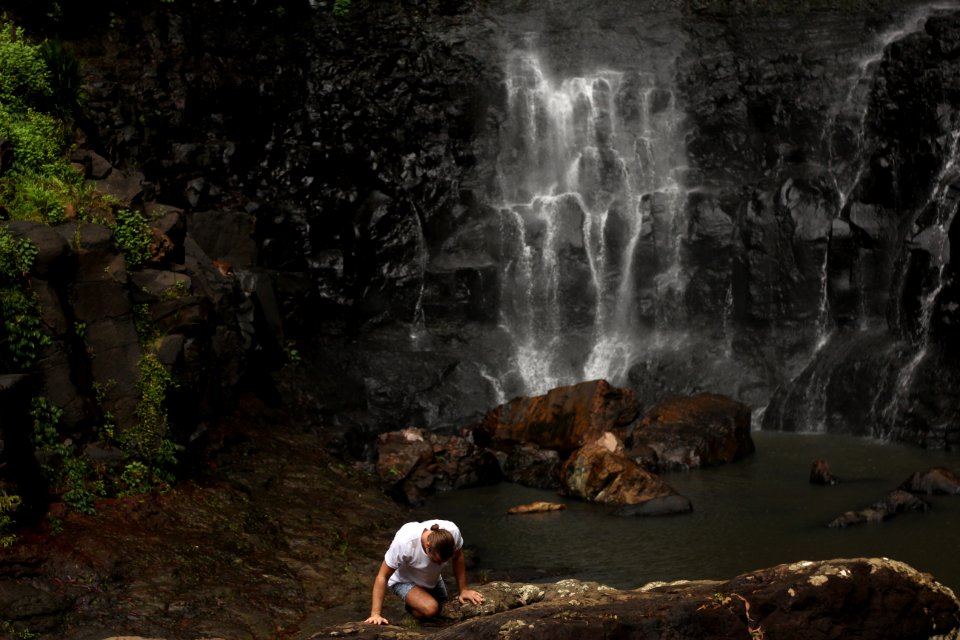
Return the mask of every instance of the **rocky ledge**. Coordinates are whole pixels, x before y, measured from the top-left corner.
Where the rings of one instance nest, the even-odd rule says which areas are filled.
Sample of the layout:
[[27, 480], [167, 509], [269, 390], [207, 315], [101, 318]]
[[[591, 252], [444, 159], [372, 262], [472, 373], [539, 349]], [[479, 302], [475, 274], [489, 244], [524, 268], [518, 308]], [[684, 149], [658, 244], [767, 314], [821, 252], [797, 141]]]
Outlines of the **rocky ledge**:
[[411, 628], [404, 626], [375, 627], [361, 623], [342, 624], [314, 634], [311, 639], [348, 636], [358, 638], [486, 638], [514, 639], [601, 638], [827, 638], [846, 637], [853, 633], [864, 638], [956, 638], [960, 628], [957, 599], [952, 592], [929, 577], [898, 561], [876, 558], [859, 558], [785, 564], [737, 576], [729, 581], [682, 581], [670, 583], [652, 583], [635, 590], [619, 590], [595, 583], [566, 580], [551, 584], [490, 583], [479, 588], [487, 600], [481, 606], [453, 604], [440, 615], [450, 626]]

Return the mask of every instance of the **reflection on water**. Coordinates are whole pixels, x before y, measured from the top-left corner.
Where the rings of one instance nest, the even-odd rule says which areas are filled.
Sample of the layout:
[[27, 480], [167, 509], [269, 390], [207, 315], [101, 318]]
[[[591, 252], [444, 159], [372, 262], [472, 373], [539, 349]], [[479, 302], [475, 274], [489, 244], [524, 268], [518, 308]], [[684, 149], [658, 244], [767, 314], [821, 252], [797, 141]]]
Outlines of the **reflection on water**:
[[[960, 472], [960, 457], [957, 453], [933, 452], [841, 436], [753, 432], [757, 453], [748, 460], [714, 469], [666, 474], [665, 480], [694, 503], [693, 514], [656, 518], [622, 518], [607, 515], [611, 509], [508, 483], [440, 495], [426, 505], [431, 514], [457, 521], [478, 562], [472, 579], [487, 571], [491, 577], [525, 581], [568, 577], [598, 581], [620, 588], [633, 588], [654, 580], [697, 579], [727, 579], [746, 571], [799, 560], [876, 556], [895, 558], [931, 574], [960, 594], [960, 496], [926, 496], [934, 508], [926, 513], [903, 514], [884, 523], [833, 530], [824, 525], [845, 511], [864, 508], [895, 488], [914, 471], [942, 465]], [[565, 501], [568, 509], [553, 513], [507, 516], [508, 507], [537, 500]], [[814, 459], [826, 458], [841, 484], [831, 487], [810, 485], [807, 477]]]

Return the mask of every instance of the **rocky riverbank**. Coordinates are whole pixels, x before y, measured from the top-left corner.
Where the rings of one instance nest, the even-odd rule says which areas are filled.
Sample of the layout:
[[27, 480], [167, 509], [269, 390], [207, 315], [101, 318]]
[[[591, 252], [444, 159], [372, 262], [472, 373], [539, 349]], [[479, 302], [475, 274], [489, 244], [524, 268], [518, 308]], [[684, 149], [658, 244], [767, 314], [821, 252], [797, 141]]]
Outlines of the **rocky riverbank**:
[[75, 640], [131, 635], [168, 638], [253, 638], [304, 637], [319, 627], [360, 619], [368, 612], [370, 581], [397, 525], [413, 517], [389, 498], [370, 474], [323, 451], [315, 434], [297, 433], [260, 404], [249, 400], [215, 437], [223, 439], [221, 453], [209, 459], [200, 477], [167, 493], [144, 495], [98, 503], [96, 516], [68, 513], [54, 505], [53, 515], [40, 527], [26, 534], [0, 557], [0, 622], [23, 637]]
[[113, 636], [172, 640], [207, 638], [266, 640], [353, 636], [364, 638], [477, 637], [541, 638], [644, 637], [680, 632], [686, 637], [799, 637], [828, 638], [856, 629], [867, 637], [926, 638], [960, 633], [960, 605], [948, 589], [901, 563], [876, 558], [794, 563], [755, 571], [724, 581], [679, 582], [624, 590], [573, 580], [530, 583], [534, 576], [497, 575], [471, 563], [469, 574], [488, 601], [481, 607], [448, 605], [438, 620], [421, 626], [406, 615], [397, 600], [388, 598], [384, 613], [394, 625], [374, 628], [359, 622], [368, 614], [371, 579], [398, 524], [426, 516], [392, 501], [372, 470], [322, 451], [320, 434], [290, 428], [291, 418], [246, 397], [240, 410], [214, 435], [220, 451], [205, 461], [199, 478], [170, 492], [101, 502], [92, 517], [54, 509], [53, 517], [0, 557], [0, 619], [8, 635], [46, 640], [102, 640]]

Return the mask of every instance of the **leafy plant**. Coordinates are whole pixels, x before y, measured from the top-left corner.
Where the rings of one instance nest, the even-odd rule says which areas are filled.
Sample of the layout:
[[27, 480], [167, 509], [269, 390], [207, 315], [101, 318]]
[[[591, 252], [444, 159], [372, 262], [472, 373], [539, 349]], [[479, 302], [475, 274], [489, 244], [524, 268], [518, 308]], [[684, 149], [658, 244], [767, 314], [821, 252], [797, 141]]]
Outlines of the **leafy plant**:
[[21, 629], [12, 622], [8, 620], [0, 620], [0, 631], [7, 637], [18, 640], [31, 640], [37, 637], [37, 635], [26, 628]]
[[[78, 92], [80, 81], [75, 59], [71, 63], [65, 51], [53, 44], [43, 47], [29, 42], [22, 30], [0, 17], [0, 136], [12, 142], [13, 160], [0, 181], [0, 207], [13, 219], [37, 220], [56, 223], [63, 220], [67, 206], [82, 182], [82, 176], [71, 167], [65, 153], [68, 146], [68, 130], [64, 121], [54, 113], [65, 92]], [[55, 65], [55, 72], [51, 72], [50, 65]]]
[[32, 402], [30, 415], [34, 418], [33, 437], [36, 450], [48, 460], [42, 465], [44, 473], [55, 491], [62, 491], [63, 501], [78, 513], [94, 514], [95, 495], [87, 486], [91, 471], [87, 462], [77, 457], [75, 449], [69, 442], [62, 439], [57, 427], [63, 414], [61, 409], [53, 405], [44, 397], [35, 397]]
[[8, 353], [14, 365], [26, 368], [31, 367], [39, 357], [42, 349], [51, 343], [51, 339], [43, 330], [36, 298], [32, 293], [15, 286], [0, 288], [0, 309], [2, 313], [6, 338], [4, 342]]
[[63, 414], [61, 409], [51, 404], [46, 397], [40, 396], [32, 399], [30, 415], [34, 419], [33, 430], [34, 445], [38, 451], [63, 454], [64, 450], [57, 427]]
[[89, 465], [86, 461], [74, 456], [64, 458], [63, 464], [64, 468], [65, 490], [62, 496], [64, 502], [77, 512], [91, 515], [95, 513], [95, 495], [87, 486], [87, 481], [91, 473]]
[[352, 3], [352, 0], [334, 0], [334, 3], [332, 12], [334, 16], [339, 17], [344, 17], [348, 15], [350, 11]]
[[175, 386], [175, 381], [155, 354], [149, 353], [140, 358], [140, 378], [137, 388], [140, 397], [136, 413], [139, 422], [135, 427], [127, 430], [119, 436], [123, 446], [130, 456], [139, 459], [150, 471], [150, 484], [155, 485], [173, 482], [172, 468], [176, 465], [176, 447], [169, 437], [169, 429], [166, 411], [166, 398], [169, 389]]
[[111, 227], [114, 237], [114, 241], [117, 247], [123, 254], [129, 267], [137, 267], [148, 261], [152, 256], [151, 246], [153, 241], [153, 235], [145, 217], [138, 212], [128, 209], [121, 209], [116, 213], [115, 222]]
[[117, 494], [121, 496], [126, 496], [140, 494], [148, 492], [152, 487], [152, 478], [153, 474], [147, 465], [139, 461], [133, 461], [125, 466], [124, 470], [121, 474], [121, 483], [126, 487]]
[[25, 238], [16, 238], [4, 227], [0, 227], [0, 282], [14, 283], [23, 278], [29, 271], [38, 253], [37, 247], [29, 240]]
[[51, 95], [50, 74], [40, 48], [28, 41], [22, 28], [16, 27], [4, 17], [0, 19], [0, 95], [0, 103], [24, 109], [35, 106]]
[[6, 491], [0, 490], [0, 548], [6, 548], [11, 546], [16, 540], [16, 535], [7, 532], [14, 523], [12, 515], [20, 507], [21, 499], [19, 496], [6, 493]]

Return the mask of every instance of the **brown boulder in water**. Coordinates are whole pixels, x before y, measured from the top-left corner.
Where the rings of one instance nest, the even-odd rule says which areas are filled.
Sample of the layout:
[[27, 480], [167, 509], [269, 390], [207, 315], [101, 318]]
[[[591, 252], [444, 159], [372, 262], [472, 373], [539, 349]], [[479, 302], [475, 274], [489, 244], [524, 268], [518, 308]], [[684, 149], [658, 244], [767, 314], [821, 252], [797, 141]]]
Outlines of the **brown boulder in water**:
[[628, 438], [628, 456], [654, 471], [682, 470], [720, 465], [737, 460], [753, 453], [755, 449], [751, 436], [751, 413], [748, 406], [733, 399], [719, 394], [703, 393], [698, 395], [677, 397], [662, 401], [645, 414], [640, 424]]
[[809, 478], [810, 484], [827, 485], [836, 485], [839, 481], [836, 477], [832, 475], [829, 463], [826, 460], [818, 459], [812, 465]]
[[677, 495], [674, 489], [656, 475], [646, 470], [616, 451], [612, 451], [599, 439], [580, 448], [571, 455], [561, 470], [562, 493], [594, 502], [612, 505], [637, 505], [656, 498]]
[[613, 387], [603, 379], [553, 389], [541, 396], [516, 398], [495, 408], [487, 414], [476, 432], [477, 441], [497, 450], [509, 451], [519, 445], [531, 443], [545, 449], [553, 449], [565, 456], [587, 442], [600, 436], [606, 431], [616, 431], [627, 426], [639, 416], [640, 406], [632, 390]]

